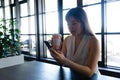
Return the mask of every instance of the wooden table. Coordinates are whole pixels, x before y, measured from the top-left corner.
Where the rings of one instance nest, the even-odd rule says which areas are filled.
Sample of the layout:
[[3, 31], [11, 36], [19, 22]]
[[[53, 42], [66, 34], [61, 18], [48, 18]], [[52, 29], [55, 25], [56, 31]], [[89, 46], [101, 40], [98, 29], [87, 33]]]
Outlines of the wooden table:
[[108, 80], [110, 80], [104, 77], [102, 79], [102, 77], [98, 79], [96, 75], [95, 75], [90, 79], [83, 79], [80, 77], [82, 76], [75, 73], [75, 72], [70, 69], [65, 67], [61, 67], [57, 65], [47, 63], [35, 61], [30, 61], [32, 62], [26, 62], [23, 64], [18, 65], [14, 66], [1, 69], [0, 70], [0, 80]]

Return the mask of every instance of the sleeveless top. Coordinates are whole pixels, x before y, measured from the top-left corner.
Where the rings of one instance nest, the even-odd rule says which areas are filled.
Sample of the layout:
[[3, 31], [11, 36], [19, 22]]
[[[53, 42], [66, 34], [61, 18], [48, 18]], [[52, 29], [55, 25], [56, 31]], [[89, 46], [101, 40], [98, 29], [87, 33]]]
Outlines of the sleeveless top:
[[[66, 47], [67, 49], [67, 53], [66, 57], [76, 63], [81, 64], [79, 65], [84, 65], [84, 67], [87, 63], [88, 53], [88, 44], [91, 37], [92, 36], [84, 35], [75, 53], [74, 54], [75, 48], [75, 37], [73, 36], [69, 36], [67, 39]], [[98, 73], [98, 67], [96, 67], [96, 69], [95, 73]]]

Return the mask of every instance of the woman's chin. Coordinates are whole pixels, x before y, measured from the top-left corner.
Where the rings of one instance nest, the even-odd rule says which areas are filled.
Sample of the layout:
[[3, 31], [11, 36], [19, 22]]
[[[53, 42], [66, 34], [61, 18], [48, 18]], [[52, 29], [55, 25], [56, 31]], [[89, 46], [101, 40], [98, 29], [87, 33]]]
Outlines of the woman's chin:
[[73, 32], [70, 33], [74, 36], [77, 35]]
[[72, 34], [74, 36], [77, 34]]

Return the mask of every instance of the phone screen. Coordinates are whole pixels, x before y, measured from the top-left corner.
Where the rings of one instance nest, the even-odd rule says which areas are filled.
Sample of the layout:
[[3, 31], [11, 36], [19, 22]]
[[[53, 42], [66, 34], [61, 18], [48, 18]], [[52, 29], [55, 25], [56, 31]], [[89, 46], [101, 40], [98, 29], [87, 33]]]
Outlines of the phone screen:
[[48, 48], [49, 49], [52, 47], [49, 43], [48, 41], [44, 41], [44, 42]]

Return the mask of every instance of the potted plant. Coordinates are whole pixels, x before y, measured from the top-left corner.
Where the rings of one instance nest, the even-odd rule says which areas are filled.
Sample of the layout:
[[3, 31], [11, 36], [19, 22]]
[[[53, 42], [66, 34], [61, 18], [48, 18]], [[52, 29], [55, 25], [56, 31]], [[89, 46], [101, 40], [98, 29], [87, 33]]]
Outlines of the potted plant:
[[0, 58], [5, 58], [11, 56], [13, 56], [21, 54], [20, 49], [22, 44], [20, 40], [20, 30], [14, 26], [16, 26], [16, 21], [11, 19], [10, 20], [6, 20], [6, 22], [3, 18], [1, 21], [0, 19]]

